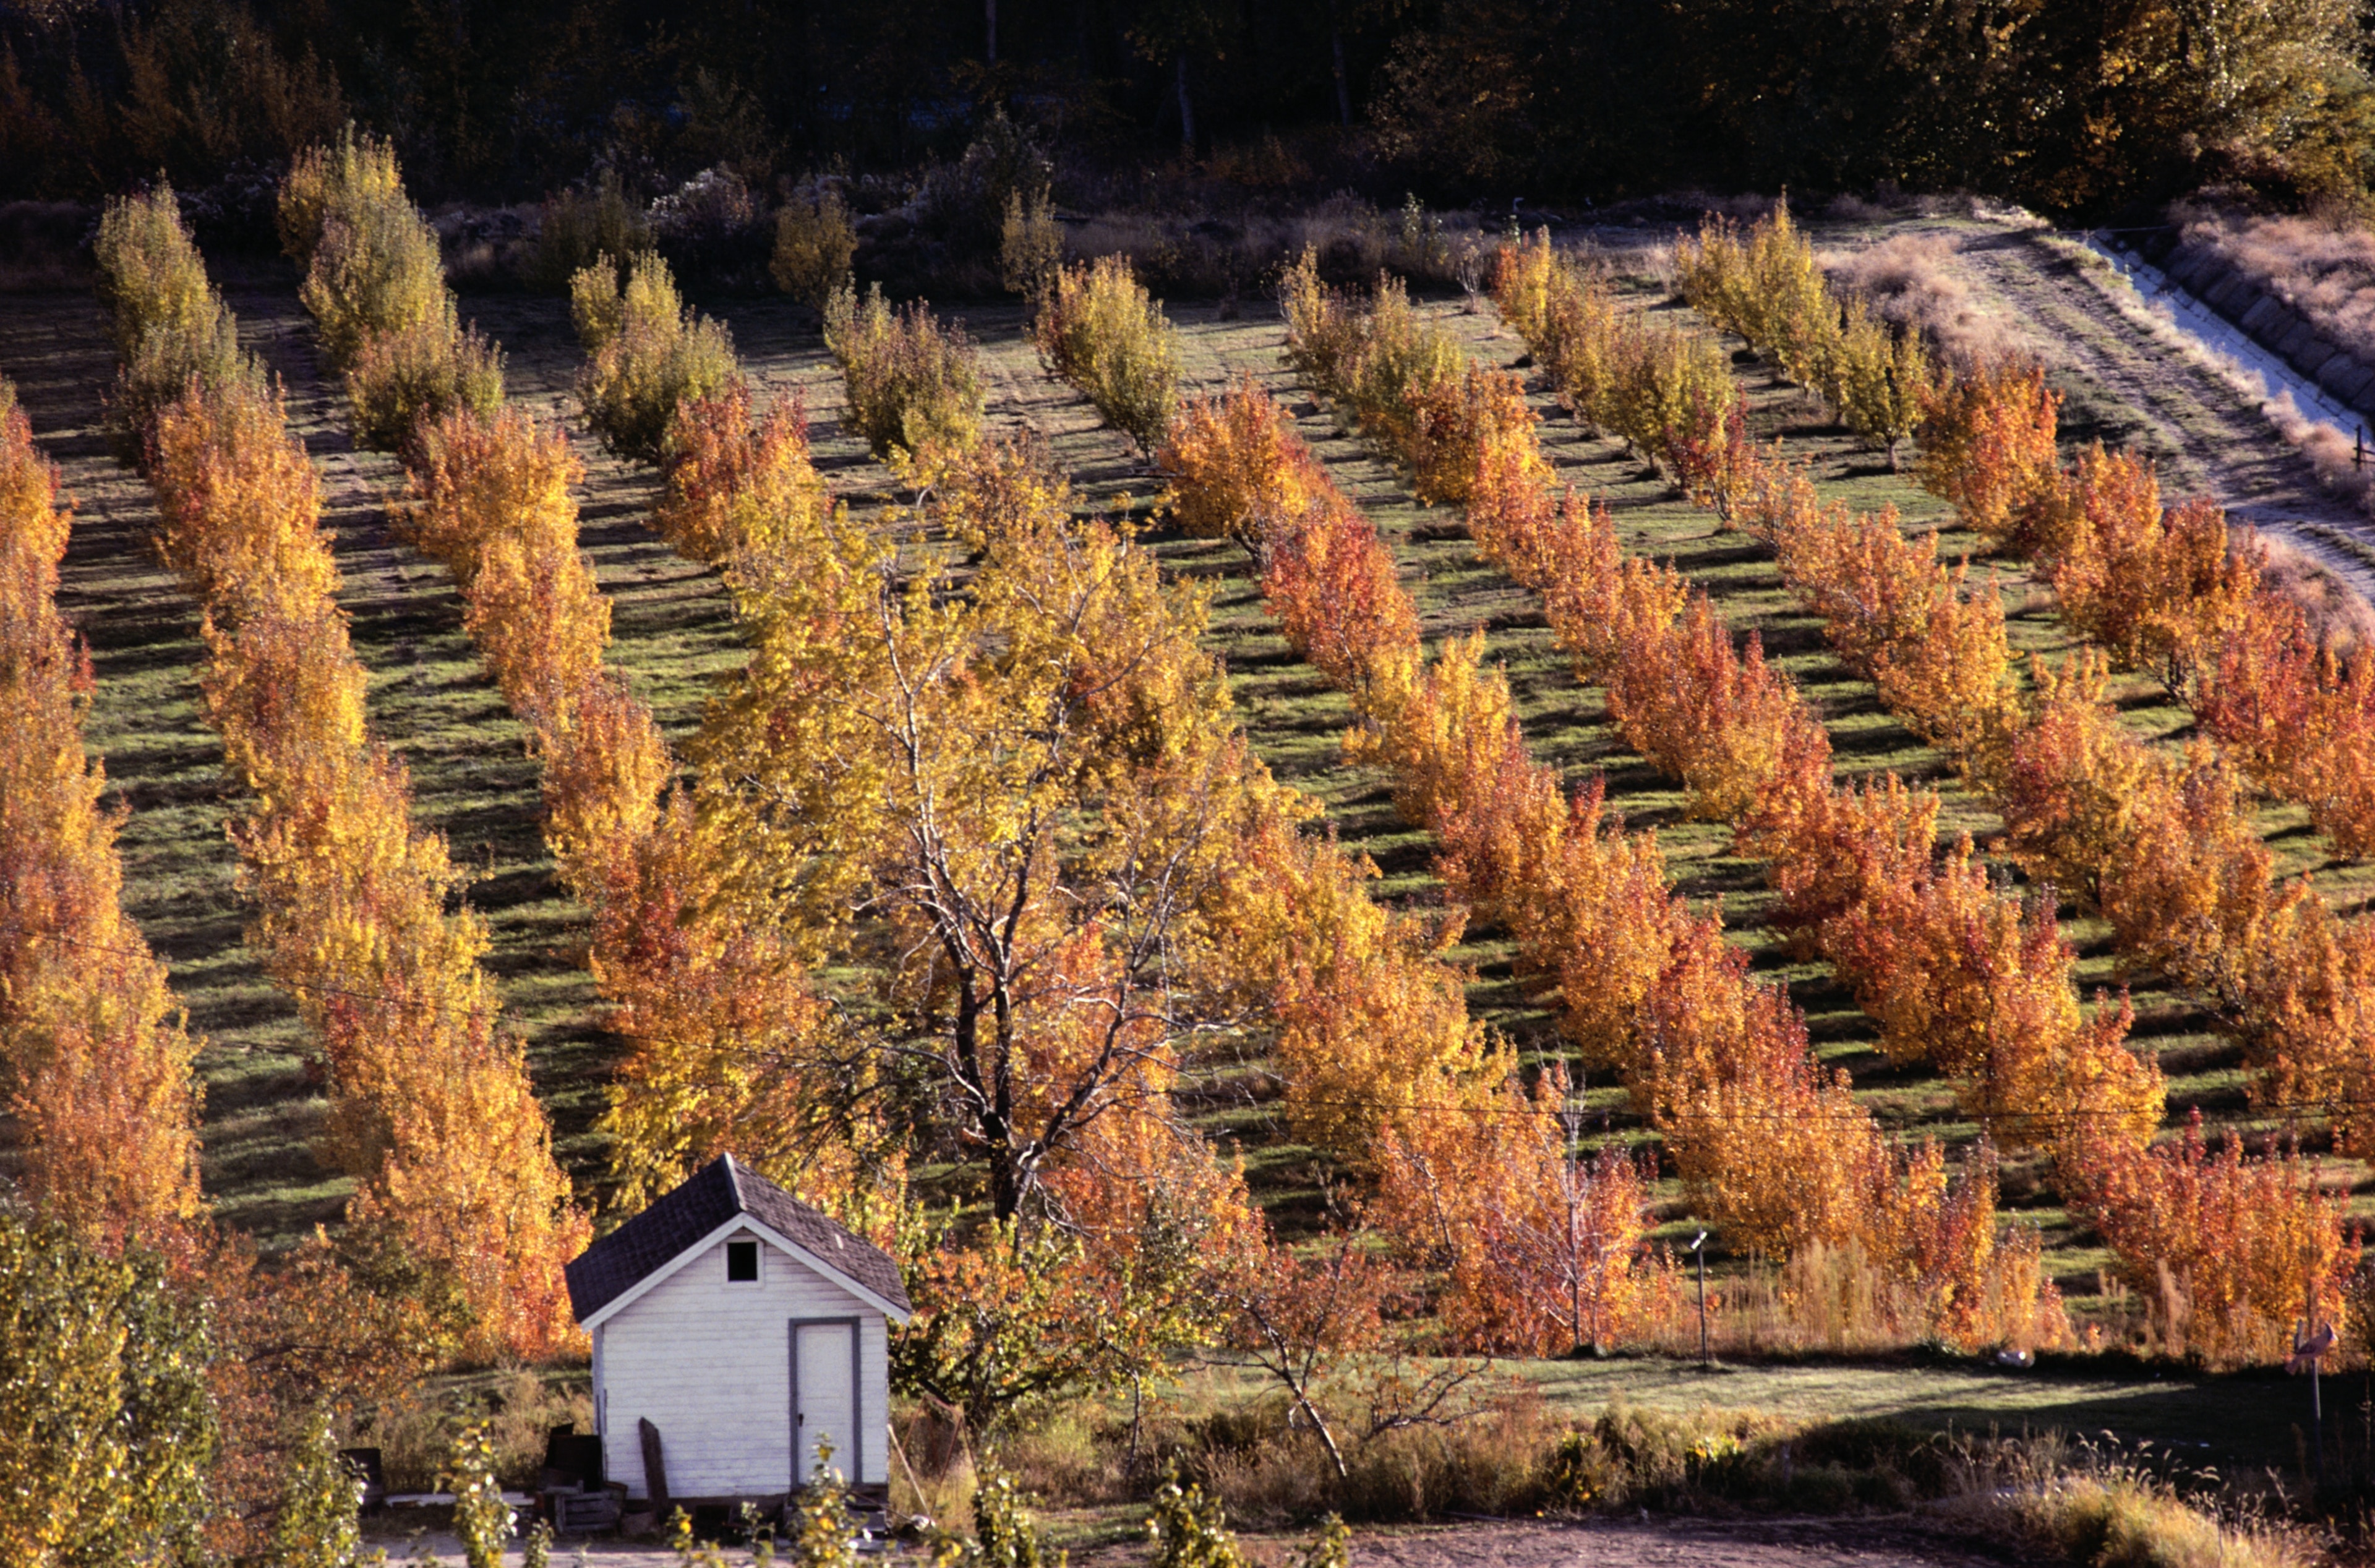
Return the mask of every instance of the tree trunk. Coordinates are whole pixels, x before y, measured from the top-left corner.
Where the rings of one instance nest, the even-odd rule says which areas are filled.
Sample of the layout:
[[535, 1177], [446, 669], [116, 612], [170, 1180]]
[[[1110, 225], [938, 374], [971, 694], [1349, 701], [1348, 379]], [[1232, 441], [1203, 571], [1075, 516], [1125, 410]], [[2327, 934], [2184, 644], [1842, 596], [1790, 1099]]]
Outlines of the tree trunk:
[[985, 1133], [989, 1140], [986, 1160], [993, 1217], [1001, 1221], [1013, 1220], [1019, 1212], [1022, 1196], [1022, 1180], [1010, 1141], [1010, 1128], [1002, 1118], [985, 1118]]
[[1184, 52], [1176, 58], [1175, 72], [1176, 99], [1181, 119], [1183, 150], [1192, 156], [1196, 147], [1197, 137], [1189, 84], [1188, 57]]
[[1311, 1422], [1315, 1431], [1319, 1437], [1341, 1480], [1349, 1480], [1349, 1470], [1326, 1420], [1303, 1387], [1297, 1385], [1294, 1390], [1295, 1404]]

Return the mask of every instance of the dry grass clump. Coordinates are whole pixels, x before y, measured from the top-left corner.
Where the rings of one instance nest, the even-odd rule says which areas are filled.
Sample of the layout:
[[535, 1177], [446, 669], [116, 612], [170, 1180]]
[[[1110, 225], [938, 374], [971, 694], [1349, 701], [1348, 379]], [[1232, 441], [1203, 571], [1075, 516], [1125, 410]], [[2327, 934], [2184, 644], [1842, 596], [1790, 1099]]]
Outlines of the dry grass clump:
[[1859, 251], [1824, 255], [1825, 268], [1837, 289], [1862, 297], [1878, 315], [1893, 324], [1924, 332], [1948, 361], [1960, 368], [2001, 359], [2012, 347], [2001, 325], [1981, 313], [1972, 301], [1967, 288], [1952, 269], [1952, 257], [1962, 248], [1955, 235], [1906, 233]]
[[1046, 369], [1081, 390], [1105, 419], [1150, 454], [1158, 444], [1176, 407], [1179, 368], [1176, 335], [1161, 306], [1138, 281], [1127, 257], [1105, 256], [1091, 265], [1061, 267], [1038, 302], [1033, 331]]
[[2185, 250], [2206, 250], [2308, 320], [2322, 336], [2364, 363], [2375, 364], [2375, 231], [2355, 218], [2304, 216], [2245, 218], [2214, 213], [2185, 214], [2179, 244]]
[[845, 422], [851, 432], [866, 439], [877, 458], [887, 458], [894, 449], [912, 455], [931, 446], [955, 451], [972, 446], [979, 438], [985, 398], [975, 351], [961, 323], [944, 327], [921, 300], [894, 312], [877, 284], [861, 301], [852, 282], [845, 282], [828, 301], [824, 313], [824, 338], [844, 375], [847, 407]]
[[2091, 1448], [2049, 1437], [2024, 1443], [1956, 1444], [1952, 1488], [1943, 1513], [1994, 1535], [2006, 1536], [2063, 1561], [2118, 1568], [2306, 1568], [2323, 1557], [2299, 1532], [2263, 1516], [2250, 1498], [2218, 1513], [2205, 1511], [2168, 1479]]
[[2252, 533], [2251, 542], [2259, 553], [2259, 575], [2262, 587], [2293, 602], [2301, 608], [2322, 645], [2342, 655], [2375, 642], [2375, 606], [2296, 544], [2268, 533]]
[[495, 1475], [507, 1487], [532, 1488], [538, 1483], [551, 1428], [571, 1424], [583, 1433], [593, 1431], [592, 1400], [578, 1373], [549, 1377], [522, 1368], [475, 1377], [435, 1394], [424, 1389], [408, 1401], [374, 1411], [348, 1434], [355, 1444], [380, 1447], [385, 1475], [392, 1491], [433, 1491], [455, 1435], [467, 1425], [484, 1424], [493, 1448]]
[[654, 253], [636, 256], [622, 288], [616, 264], [607, 255], [577, 273], [571, 282], [573, 319], [589, 357], [577, 386], [590, 423], [612, 454], [656, 463], [669, 421], [681, 401], [718, 396], [740, 378], [730, 336], [723, 324], [691, 311], [680, 299], [667, 262]]

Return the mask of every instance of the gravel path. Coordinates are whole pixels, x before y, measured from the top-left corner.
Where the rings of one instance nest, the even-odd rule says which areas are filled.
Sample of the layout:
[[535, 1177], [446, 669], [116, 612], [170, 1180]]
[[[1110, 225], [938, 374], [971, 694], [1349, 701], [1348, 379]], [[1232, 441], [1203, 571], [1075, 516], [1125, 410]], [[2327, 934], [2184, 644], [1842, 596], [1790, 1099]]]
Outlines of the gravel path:
[[2108, 443], [2131, 445], [2150, 454], [2160, 465], [2165, 490], [2173, 496], [2208, 495], [2236, 518], [2291, 540], [2365, 594], [2375, 594], [2375, 576], [2366, 563], [2303, 527], [2307, 524], [2374, 543], [2368, 516], [2354, 504], [2324, 489], [2307, 456], [2284, 439], [2254, 400], [2172, 339], [2173, 326], [2157, 334], [2128, 313], [2141, 303], [2125, 282], [2044, 239], [2038, 230], [2005, 230], [1968, 236], [1956, 261], [1976, 291], [2001, 311], [2063, 383], [2074, 386], [2070, 412], [2093, 420]]

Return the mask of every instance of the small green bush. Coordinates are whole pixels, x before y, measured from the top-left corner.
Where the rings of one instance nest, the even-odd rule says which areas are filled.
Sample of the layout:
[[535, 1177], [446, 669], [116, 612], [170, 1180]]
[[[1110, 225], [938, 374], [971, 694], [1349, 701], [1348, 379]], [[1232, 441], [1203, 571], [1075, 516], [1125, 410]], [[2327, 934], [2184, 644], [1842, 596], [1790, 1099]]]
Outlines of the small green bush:
[[572, 278], [573, 318], [591, 355], [577, 385], [588, 419], [609, 450], [619, 455], [656, 463], [669, 421], [681, 400], [719, 396], [740, 377], [730, 337], [723, 325], [685, 307], [665, 260], [648, 253], [634, 260], [622, 289], [615, 267], [606, 256]]
[[163, 183], [149, 194], [109, 202], [95, 242], [100, 295], [123, 363], [104, 419], [113, 449], [126, 461], [137, 461], [146, 434], [158, 411], [183, 395], [193, 380], [210, 392], [243, 383], [261, 387], [262, 369], [239, 348], [235, 321], [208, 279], [202, 260], [181, 219], [176, 195]]
[[577, 273], [605, 256], [623, 260], [652, 248], [651, 228], [644, 212], [625, 194], [614, 171], [605, 171], [591, 192], [566, 190], [544, 201], [536, 242], [526, 252], [520, 274], [524, 282], [541, 292], [567, 291]]
[[797, 196], [778, 211], [769, 272], [777, 288], [802, 302], [821, 310], [849, 271], [857, 242], [840, 191], [830, 185], [820, 185], [813, 202]]
[[419, 422], [463, 407], [490, 416], [504, 399], [502, 352], [475, 329], [460, 329], [451, 296], [443, 296], [436, 312], [402, 330], [369, 336], [346, 372], [346, 384], [356, 442], [365, 447], [390, 452], [402, 448]]
[[501, 1568], [505, 1543], [518, 1532], [512, 1509], [502, 1499], [492, 1450], [485, 1427], [472, 1424], [456, 1436], [449, 1456], [445, 1487], [455, 1494], [454, 1527], [468, 1568]]
[[439, 242], [434, 231], [398, 191], [391, 199], [376, 199], [360, 207], [335, 209], [325, 219], [300, 296], [316, 322], [324, 350], [335, 366], [349, 367], [373, 334], [407, 334], [435, 316], [447, 298]]
[[1040, 302], [1034, 328], [1043, 365], [1086, 394], [1105, 419], [1151, 454], [1166, 430], [1177, 403], [1178, 357], [1176, 335], [1159, 304], [1136, 279], [1128, 258], [1113, 254], [1084, 266], [1062, 267]]
[[827, 301], [824, 327], [825, 342], [843, 371], [847, 401], [846, 423], [852, 431], [867, 440], [877, 457], [888, 457], [895, 448], [911, 455], [928, 447], [963, 449], [979, 441], [984, 397], [975, 349], [960, 325], [943, 328], [922, 301], [894, 312], [877, 284], [861, 302], [852, 283], [845, 283]]

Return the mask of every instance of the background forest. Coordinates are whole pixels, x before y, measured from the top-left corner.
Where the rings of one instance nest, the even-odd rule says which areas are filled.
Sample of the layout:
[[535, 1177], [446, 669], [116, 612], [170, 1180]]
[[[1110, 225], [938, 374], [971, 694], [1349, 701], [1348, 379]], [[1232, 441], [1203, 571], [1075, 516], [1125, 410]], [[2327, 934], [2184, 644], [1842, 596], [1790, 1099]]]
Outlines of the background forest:
[[1232, 185], [1284, 197], [1351, 188], [1382, 199], [1599, 201], [1676, 186], [1968, 189], [2091, 217], [2207, 183], [2239, 183], [2283, 198], [2351, 196], [2364, 189], [2371, 128], [2363, 19], [2349, 0], [1948, 0], [1911, 6], [1883, 0], [943, 0], [661, 5], [650, 0], [266, 0], [254, 6], [209, 0], [37, 0], [0, 7], [0, 196], [88, 199], [162, 171], [182, 189], [263, 187], [291, 155], [348, 120], [393, 138], [420, 199], [528, 199], [605, 171], [646, 192], [722, 162], [760, 190], [808, 171], [904, 170], [954, 154], [998, 111], [1060, 143], [1079, 188], [1058, 199], [1103, 206], [1140, 195], [1150, 158], [1192, 152]]

